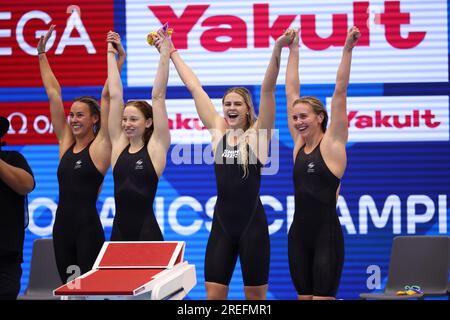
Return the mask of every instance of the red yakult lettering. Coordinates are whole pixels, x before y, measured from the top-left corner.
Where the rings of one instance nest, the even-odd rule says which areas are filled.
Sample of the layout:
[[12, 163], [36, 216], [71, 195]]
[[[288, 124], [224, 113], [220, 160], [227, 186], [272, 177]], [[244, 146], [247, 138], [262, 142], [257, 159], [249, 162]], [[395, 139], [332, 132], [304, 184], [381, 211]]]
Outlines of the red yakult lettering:
[[332, 22], [333, 28], [332, 34], [326, 38], [320, 38], [316, 32], [316, 19], [315, 15], [301, 15], [301, 26], [302, 24], [301, 38], [304, 44], [309, 48], [313, 50], [324, 50], [332, 46], [339, 46], [345, 43], [346, 36], [348, 31], [347, 16], [346, 14], [334, 14], [332, 18], [333, 24]]
[[[168, 22], [174, 29], [173, 42], [178, 49], [188, 49], [188, 35], [198, 22], [203, 27], [212, 27], [205, 30], [200, 37], [200, 43], [207, 51], [222, 52], [234, 48], [248, 48], [247, 39], [248, 29], [253, 27], [254, 43], [254, 48], [270, 48], [270, 39], [276, 39], [289, 27], [297, 28], [301, 27], [301, 39], [304, 45], [312, 50], [325, 50], [331, 47], [344, 47], [348, 30], [353, 24], [361, 30], [361, 37], [358, 42], [357, 46], [370, 46], [369, 14], [368, 10], [370, 5], [370, 1], [354, 1], [353, 6], [353, 21], [349, 21], [349, 13], [331, 13], [332, 29], [328, 37], [320, 37], [317, 32], [317, 14], [301, 14], [301, 6], [297, 7], [300, 13], [275, 16], [270, 16], [270, 5], [266, 3], [257, 3], [253, 5], [253, 23], [235, 15], [220, 15], [204, 17], [210, 5], [187, 5], [182, 14], [177, 16], [170, 5], [152, 5], [148, 7], [161, 23]], [[410, 12], [401, 12], [400, 1], [384, 1], [384, 12], [376, 14], [377, 18], [376, 23], [384, 25], [386, 41], [395, 49], [410, 49], [416, 47], [425, 39], [426, 31], [409, 32], [404, 38], [400, 32], [401, 26], [410, 24]], [[219, 37], [228, 37], [230, 41], [220, 41]], [[294, 21], [300, 21], [300, 25], [293, 25]], [[274, 21], [270, 26], [270, 20]]]
[[385, 25], [385, 34], [387, 42], [395, 48], [400, 49], [409, 49], [415, 47], [422, 42], [425, 36], [426, 32], [410, 32], [406, 38], [401, 37], [400, 28], [402, 24], [410, 24], [410, 13], [405, 13], [400, 11], [400, 1], [385, 1], [385, 12], [380, 15], [380, 23]]
[[271, 27], [269, 25], [269, 4], [254, 4], [254, 38], [255, 48], [260, 48], [269, 47], [269, 38], [277, 39], [290, 26], [296, 17], [296, 15], [282, 15], [277, 17], [275, 21]]
[[170, 26], [175, 31], [172, 37], [173, 42], [175, 47], [181, 49], [187, 49], [188, 47], [187, 36], [194, 26], [199, 20], [207, 9], [208, 9], [209, 5], [188, 5], [179, 18], [173, 10], [170, 5], [157, 6], [153, 6], [149, 6], [150, 9], [162, 24], [168, 22]]
[[169, 129], [172, 130], [178, 130], [182, 129], [193, 130], [193, 129], [198, 130], [204, 130], [205, 128], [201, 123], [199, 119], [197, 118], [184, 118], [183, 120], [183, 116], [180, 112], [175, 115], [175, 119], [169, 119]]
[[[216, 16], [207, 18], [202, 22], [202, 26], [219, 26], [223, 24], [227, 24], [232, 28], [214, 28], [206, 31], [201, 35], [200, 42], [205, 49], [214, 52], [222, 52], [232, 48], [247, 48], [246, 26], [247, 28], [245, 21], [235, 16], [225, 15], [227, 16]], [[216, 39], [224, 36], [231, 38], [231, 40], [227, 42], [219, 41]]]
[[436, 117], [432, 112], [432, 110], [413, 110], [412, 114], [400, 115], [385, 114], [380, 110], [375, 110], [374, 115], [360, 114], [360, 111], [350, 111], [348, 114], [349, 127], [353, 126], [359, 129], [372, 128], [396, 128], [400, 129], [405, 128], [419, 127], [422, 125], [432, 129], [437, 127], [442, 123], [439, 121], [432, 121]]

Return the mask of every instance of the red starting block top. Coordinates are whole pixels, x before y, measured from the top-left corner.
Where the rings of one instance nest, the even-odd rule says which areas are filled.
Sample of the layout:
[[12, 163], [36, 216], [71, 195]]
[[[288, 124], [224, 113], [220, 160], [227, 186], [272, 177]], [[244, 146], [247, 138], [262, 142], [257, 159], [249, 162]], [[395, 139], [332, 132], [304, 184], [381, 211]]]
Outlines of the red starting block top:
[[54, 294], [59, 296], [80, 295], [134, 295], [135, 291], [141, 287], [149, 283], [160, 273], [165, 270], [170, 269], [176, 264], [183, 261], [184, 251], [184, 242], [105, 242], [91, 271], [79, 277], [71, 282], [60, 287], [55, 290]]
[[133, 295], [134, 291], [141, 286], [152, 281], [153, 277], [165, 269], [104, 269], [100, 270], [96, 270], [82, 278], [79, 278], [57, 289], [57, 295]]
[[183, 260], [184, 252], [184, 242], [105, 242], [95, 263], [93, 269], [124, 268], [170, 268]]

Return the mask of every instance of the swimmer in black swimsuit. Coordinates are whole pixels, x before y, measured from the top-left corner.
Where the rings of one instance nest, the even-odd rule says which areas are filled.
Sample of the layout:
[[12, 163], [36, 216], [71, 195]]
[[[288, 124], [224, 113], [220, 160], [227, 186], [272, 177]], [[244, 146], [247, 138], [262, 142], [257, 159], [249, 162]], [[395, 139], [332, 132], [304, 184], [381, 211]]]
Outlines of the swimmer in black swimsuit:
[[[68, 277], [76, 271], [68, 267], [77, 266], [82, 274], [88, 272], [92, 267], [104, 241], [104, 233], [96, 207], [97, 198], [105, 175], [110, 165], [111, 151], [111, 144], [108, 133], [109, 96], [107, 80], [103, 89], [100, 109], [95, 98], [84, 96], [74, 100], [70, 110], [68, 125], [63, 104], [60, 85], [52, 71], [45, 53], [45, 46], [56, 26], [52, 25], [46, 35], [41, 38], [38, 45], [38, 53], [41, 76], [50, 103], [51, 119], [59, 144], [59, 151], [60, 163], [57, 171], [59, 186], [59, 199], [53, 231], [53, 238], [56, 261], [61, 280], [65, 283]], [[125, 58], [125, 51], [118, 40], [118, 68], [121, 69]]]
[[123, 98], [123, 89], [118, 69], [115, 60], [116, 52], [111, 43], [115, 43], [114, 35], [108, 34], [108, 70], [111, 110], [109, 120], [109, 130], [112, 143], [112, 152], [111, 161], [113, 169], [116, 212], [111, 237], [111, 241], [163, 241], [163, 236], [156, 220], [153, 210], [153, 203], [159, 178], [163, 173], [166, 163], [166, 157], [170, 142], [170, 134], [165, 103], [165, 99], [169, 70], [170, 53], [167, 39], [162, 30], [153, 39], [160, 52], [160, 59], [152, 93], [152, 107], [145, 101], [130, 101], [124, 107]]
[[293, 152], [294, 161], [295, 213], [288, 237], [288, 249], [291, 278], [296, 288], [299, 300], [324, 299], [334, 299], [338, 289], [344, 260], [344, 245], [342, 231], [336, 212], [336, 203], [339, 192], [340, 182], [346, 167], [346, 145], [348, 138], [348, 121], [346, 109], [346, 100], [352, 54], [352, 50], [360, 36], [359, 30], [354, 26], [348, 34], [337, 74], [336, 84], [331, 104], [331, 123], [327, 130], [328, 115], [320, 100], [313, 97], [300, 97], [298, 69], [299, 50], [298, 32], [294, 31], [295, 37], [291, 45], [286, 76], [286, 91], [289, 128], [295, 144]]
[[246, 88], [232, 88], [225, 93], [222, 100], [224, 117], [219, 115], [209, 97], [203, 89], [197, 77], [184, 62], [177, 51], [170, 56], [181, 79], [193, 96], [198, 113], [202, 122], [211, 131], [215, 162], [215, 169], [218, 195], [211, 231], [206, 250], [205, 265], [205, 283], [208, 299], [226, 299], [228, 295], [228, 288], [238, 256], [240, 256], [246, 299], [266, 299], [270, 256], [270, 245], [267, 221], [259, 196], [261, 168], [268, 158], [268, 149], [275, 118], [275, 87], [279, 69], [281, 52], [282, 48], [293, 40], [293, 36], [284, 34], [277, 40], [261, 87], [260, 112], [258, 120], [256, 117], [250, 94]]

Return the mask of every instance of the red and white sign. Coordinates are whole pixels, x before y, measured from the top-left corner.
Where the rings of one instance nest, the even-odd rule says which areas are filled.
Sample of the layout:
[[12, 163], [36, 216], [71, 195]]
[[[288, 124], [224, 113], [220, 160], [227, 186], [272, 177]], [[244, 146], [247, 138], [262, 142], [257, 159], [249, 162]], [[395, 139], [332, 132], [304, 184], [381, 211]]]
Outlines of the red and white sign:
[[[3, 139], [10, 145], [52, 144], [57, 144], [57, 140], [52, 127], [49, 106], [48, 102], [11, 102], [7, 103], [0, 103], [0, 115], [8, 118], [11, 124], [8, 132]], [[207, 144], [211, 142], [211, 136], [208, 130], [204, 126], [198, 116], [193, 99], [167, 99], [166, 103], [169, 121], [169, 126], [171, 133], [171, 140], [172, 144]], [[222, 115], [222, 108], [221, 99], [211, 99], [217, 110]], [[66, 112], [68, 114], [72, 102], [69, 101], [64, 103]], [[150, 104], [152, 100], [147, 100]]]
[[[58, 143], [51, 124], [50, 111], [48, 102], [10, 102], [6, 103], [0, 103], [0, 115], [6, 117], [10, 122], [10, 129], [2, 140], [6, 141], [8, 145], [20, 145], [43, 144], [56, 144]], [[65, 103], [65, 107], [67, 114], [71, 104], [71, 102]]]
[[[171, 133], [171, 144], [209, 144], [211, 141], [211, 134], [204, 126], [199, 117], [196, 110], [194, 100], [192, 99], [167, 99], [166, 103], [169, 120], [169, 126]], [[222, 103], [221, 99], [210, 99], [220, 114], [223, 114], [222, 107]]]
[[2, 68], [0, 75], [0, 87], [35, 87], [42, 86], [36, 48], [38, 42], [41, 35], [45, 35], [51, 24], [56, 24], [54, 33], [47, 43], [47, 56], [55, 74], [62, 86], [91, 86], [104, 84], [107, 75], [106, 54], [107, 47], [105, 41], [107, 32], [114, 28], [114, 0], [93, 1], [79, 0], [74, 6], [73, 1], [63, 0], [59, 1], [51, 0], [36, 1], [28, 0], [21, 0], [19, 5], [17, 1], [3, 0], [0, 9], [0, 64]]
[[[448, 96], [406, 96], [396, 97], [385, 96], [383, 97], [351, 97], [347, 98], [347, 110], [349, 122], [349, 142], [382, 142], [415, 141], [449, 141], [449, 100]], [[331, 99], [329, 96], [326, 100], [328, 112], [330, 113]]]
[[[361, 31], [362, 35], [353, 55], [351, 83], [422, 82], [448, 82], [447, 0], [418, 1], [414, 0], [370, 0], [364, 1], [322, 0], [318, 1], [298, 0], [254, 1], [203, 0], [192, 3], [180, 0], [161, 3], [145, 0], [126, 0], [128, 68], [128, 86], [151, 86], [156, 72], [159, 56], [155, 49], [148, 46], [145, 40], [148, 33], [161, 27], [162, 23], [167, 22], [174, 30], [172, 40], [187, 63], [196, 73], [204, 85], [226, 85], [261, 84], [275, 40], [288, 27], [301, 28], [300, 51], [300, 75], [302, 83], [334, 83], [348, 29], [355, 24]], [[288, 51], [285, 47], [281, 65], [279, 83], [283, 83]], [[183, 85], [173, 67], [170, 73], [169, 85]]]

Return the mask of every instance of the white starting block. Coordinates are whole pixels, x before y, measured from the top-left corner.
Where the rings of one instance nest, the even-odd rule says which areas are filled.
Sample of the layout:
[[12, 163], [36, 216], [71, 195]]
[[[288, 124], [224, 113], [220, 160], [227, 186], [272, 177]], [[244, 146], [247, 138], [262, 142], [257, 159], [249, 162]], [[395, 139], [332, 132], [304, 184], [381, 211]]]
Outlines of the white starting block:
[[54, 295], [59, 296], [64, 300], [80, 299], [105, 300], [119, 299], [150, 300], [182, 300], [196, 284], [196, 274], [195, 267], [184, 260], [185, 242], [105, 242], [97, 258], [92, 270], [54, 290]]

